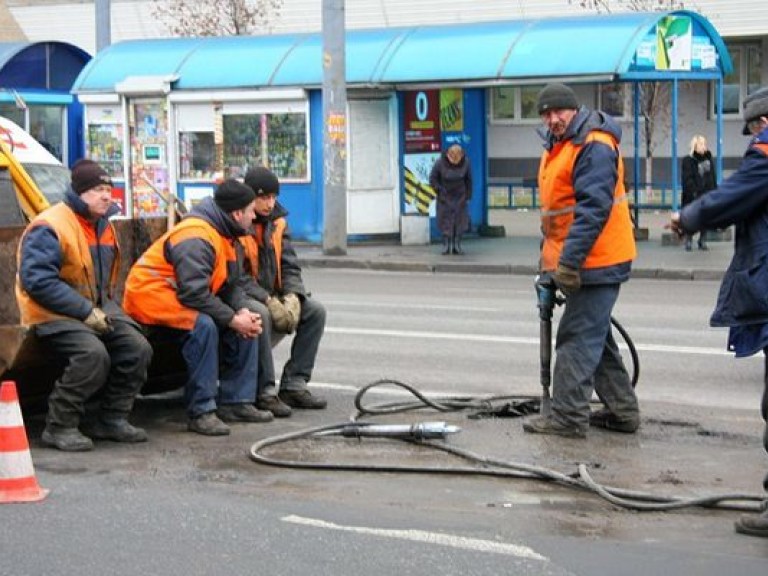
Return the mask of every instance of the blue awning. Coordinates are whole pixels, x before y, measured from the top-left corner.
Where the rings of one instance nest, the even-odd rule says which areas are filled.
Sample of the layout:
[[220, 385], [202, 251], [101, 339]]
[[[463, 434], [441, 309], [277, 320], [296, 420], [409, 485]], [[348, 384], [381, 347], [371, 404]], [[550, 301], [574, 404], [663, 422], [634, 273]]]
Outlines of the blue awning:
[[0, 42], [0, 87], [8, 89], [56, 90], [69, 92], [77, 77], [91, 57], [88, 53], [76, 46], [62, 42], [50, 41], [52, 42]]
[[[456, 84], [469, 85], [531, 83], [554, 77], [569, 81], [705, 79], [721, 78], [733, 69], [723, 40], [705, 17], [690, 11], [641, 12], [561, 18], [346, 31], [346, 73], [348, 86], [387, 86], [407, 84]], [[114, 92], [117, 84], [132, 76], [174, 76], [173, 90], [185, 90], [284, 87], [316, 87], [322, 84], [322, 38], [319, 33], [283, 35], [160, 39], [128, 41], [115, 44], [97, 54], [76, 80], [73, 91], [79, 93]], [[692, 60], [680, 66], [660, 66], [654, 52], [666, 49], [658, 44], [657, 32], [671, 17], [689, 22], [687, 42], [692, 43]], [[670, 48], [678, 38], [668, 37]]]

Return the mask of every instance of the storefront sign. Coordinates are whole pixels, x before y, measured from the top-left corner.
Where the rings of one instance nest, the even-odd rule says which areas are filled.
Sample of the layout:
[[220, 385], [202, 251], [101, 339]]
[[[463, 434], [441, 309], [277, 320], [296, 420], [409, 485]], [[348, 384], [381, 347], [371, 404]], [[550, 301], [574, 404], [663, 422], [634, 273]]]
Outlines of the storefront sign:
[[440, 102], [438, 90], [429, 90], [425, 91], [404, 92], [405, 138], [405, 153], [424, 152], [440, 151]]

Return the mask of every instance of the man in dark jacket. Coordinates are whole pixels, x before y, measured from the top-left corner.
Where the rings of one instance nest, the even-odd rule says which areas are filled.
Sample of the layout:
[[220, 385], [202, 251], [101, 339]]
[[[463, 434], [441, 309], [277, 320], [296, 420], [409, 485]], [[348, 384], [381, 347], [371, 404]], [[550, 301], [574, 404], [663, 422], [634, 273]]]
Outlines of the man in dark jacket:
[[[739, 169], [717, 188], [685, 207], [680, 214], [673, 215], [671, 226], [680, 236], [688, 235], [707, 228], [724, 228], [735, 224], [735, 238], [733, 258], [722, 281], [715, 309], [709, 322], [713, 327], [730, 327], [728, 347], [738, 357], [746, 357], [762, 351], [767, 357], [761, 411], [766, 424], [763, 443], [768, 452], [768, 86], [745, 98], [743, 112], [745, 123], [743, 134], [752, 136]], [[735, 527], [738, 532], [768, 538], [768, 511], [757, 517], [744, 516], [737, 521]], [[763, 485], [768, 491], [768, 474]]]
[[185, 390], [190, 431], [207, 436], [227, 435], [231, 432], [227, 422], [266, 422], [272, 420], [272, 414], [255, 409], [258, 369], [258, 349], [261, 321], [258, 315], [247, 309], [247, 299], [242, 291], [239, 264], [235, 247], [238, 237], [244, 235], [254, 217], [254, 194], [250, 188], [235, 180], [227, 180], [217, 187], [213, 198], [207, 198], [193, 208], [185, 218], [150, 246], [131, 268], [126, 283], [124, 302], [125, 310], [134, 318], [146, 326], [150, 339], [171, 339], [180, 343], [188, 374]]
[[[291, 242], [290, 232], [286, 220], [287, 212], [276, 200], [279, 193], [279, 180], [268, 168], [256, 167], [248, 170], [244, 181], [256, 194], [256, 215], [252, 234], [241, 240], [245, 250], [245, 266], [250, 278], [245, 287], [246, 292], [253, 300], [251, 308], [262, 316], [264, 332], [260, 344], [259, 389], [257, 406], [280, 418], [290, 416], [291, 408], [304, 409], [321, 409], [327, 406], [326, 400], [310, 392], [308, 388], [325, 325], [326, 311], [322, 304], [311, 298], [304, 285], [297, 256]], [[272, 348], [285, 335], [295, 332], [290, 357], [283, 370], [278, 394]]]
[[[546, 129], [541, 132], [545, 148], [540, 165], [539, 181], [543, 238], [540, 264], [542, 276], [550, 278], [567, 297], [557, 333], [551, 413], [529, 419], [522, 425], [526, 432], [584, 438], [589, 425], [627, 433], [634, 433], [640, 424], [638, 402], [612, 333], [610, 317], [622, 283], [628, 280], [636, 252], [627, 196], [623, 186], [624, 170], [619, 148], [621, 129], [609, 115], [579, 106], [575, 93], [563, 84], [549, 84], [538, 95], [538, 110]], [[606, 407], [591, 414], [589, 404], [594, 389]]]
[[[72, 167], [71, 186], [63, 201], [44, 211], [31, 222], [23, 236], [19, 248], [16, 293], [23, 324], [31, 326], [42, 344], [65, 363], [65, 370], [56, 382], [48, 401], [48, 412], [41, 442], [64, 451], [84, 451], [93, 449], [92, 438], [126, 442], [142, 442], [148, 440], [145, 431], [130, 424], [127, 418], [132, 409], [135, 397], [145, 383], [152, 350], [136, 323], [126, 315], [114, 298], [119, 267], [119, 248], [114, 229], [107, 217], [118, 210], [111, 200], [112, 186], [110, 177], [96, 162], [82, 159]], [[86, 402], [100, 392], [95, 414], [86, 414]]]

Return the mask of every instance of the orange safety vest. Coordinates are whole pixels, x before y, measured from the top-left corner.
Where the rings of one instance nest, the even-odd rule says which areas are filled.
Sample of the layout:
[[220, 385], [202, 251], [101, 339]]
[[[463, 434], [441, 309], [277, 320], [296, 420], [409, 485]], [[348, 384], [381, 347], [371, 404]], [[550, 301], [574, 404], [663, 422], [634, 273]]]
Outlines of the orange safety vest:
[[[541, 218], [544, 240], [541, 252], [541, 266], [543, 271], [554, 271], [557, 267], [563, 247], [573, 221], [576, 202], [573, 184], [573, 171], [576, 158], [582, 147], [571, 140], [556, 143], [550, 151], [545, 151], [541, 158], [538, 181], [541, 198]], [[624, 165], [620, 154], [618, 154], [618, 177], [614, 192], [614, 203], [606, 223], [582, 265], [583, 268], [600, 268], [633, 260], [637, 254], [627, 196], [624, 185]], [[596, 141], [604, 143], [618, 152], [618, 143], [609, 133], [593, 131], [587, 135], [585, 143]]]
[[[254, 233], [238, 238], [245, 249], [245, 255], [250, 267], [250, 274], [256, 279], [258, 279], [259, 262], [259, 250], [263, 243], [263, 236], [264, 224], [256, 224]], [[282, 260], [283, 238], [284, 232], [287, 226], [287, 221], [283, 216], [274, 220], [274, 227], [271, 240], [275, 251], [277, 271], [276, 284], [275, 289], [281, 290], [282, 286], [282, 273], [281, 268]]]
[[183, 220], [151, 245], [130, 270], [126, 282], [123, 306], [126, 312], [136, 320], [144, 324], [157, 325], [186, 330], [191, 330], [194, 326], [199, 312], [183, 305], [177, 298], [177, 279], [173, 265], [165, 259], [164, 248], [167, 242], [173, 246], [190, 239], [201, 239], [207, 242], [214, 248], [215, 254], [214, 268], [209, 283], [211, 293], [216, 294], [227, 280], [227, 263], [235, 261], [236, 257], [233, 245], [211, 225], [203, 219], [192, 217]]
[[[108, 296], [112, 299], [120, 264], [119, 247], [113, 225], [109, 222], [98, 239], [94, 226], [64, 203], [60, 202], [35, 217], [24, 232], [17, 254], [17, 269], [21, 270], [21, 248], [25, 237], [29, 230], [41, 225], [46, 225], [53, 229], [58, 238], [61, 248], [61, 261], [60, 278], [82, 296], [95, 305], [99, 299], [93, 260], [90, 248], [98, 244], [114, 246], [115, 252], [107, 292]], [[16, 275], [15, 291], [20, 313], [21, 323], [26, 326], [62, 319], [72, 319], [70, 317], [58, 314], [44, 307], [34, 300], [22, 287], [19, 274]]]

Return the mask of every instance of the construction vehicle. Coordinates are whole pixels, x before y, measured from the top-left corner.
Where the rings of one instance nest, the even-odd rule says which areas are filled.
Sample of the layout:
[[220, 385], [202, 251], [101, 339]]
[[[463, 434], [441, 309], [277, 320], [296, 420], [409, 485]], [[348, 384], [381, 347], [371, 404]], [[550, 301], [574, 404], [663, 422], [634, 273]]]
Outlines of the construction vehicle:
[[[20, 127], [6, 118], [0, 117], [0, 270], [6, 270], [0, 276], [0, 379], [16, 381], [22, 409], [35, 409], [43, 407], [56, 379], [63, 369], [63, 364], [46, 354], [31, 331], [19, 324], [19, 313], [16, 303], [14, 288], [17, 265], [16, 258], [18, 245], [27, 223], [38, 214], [62, 199], [70, 183], [70, 172], [63, 164]], [[121, 276], [124, 279], [130, 266], [152, 240], [167, 230], [168, 220], [163, 218], [137, 220], [119, 219], [114, 222], [123, 256]], [[178, 351], [172, 347], [165, 349], [161, 346], [155, 349], [155, 357], [145, 392], [161, 392], [182, 386], [185, 376], [183, 362]]]

